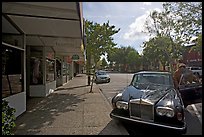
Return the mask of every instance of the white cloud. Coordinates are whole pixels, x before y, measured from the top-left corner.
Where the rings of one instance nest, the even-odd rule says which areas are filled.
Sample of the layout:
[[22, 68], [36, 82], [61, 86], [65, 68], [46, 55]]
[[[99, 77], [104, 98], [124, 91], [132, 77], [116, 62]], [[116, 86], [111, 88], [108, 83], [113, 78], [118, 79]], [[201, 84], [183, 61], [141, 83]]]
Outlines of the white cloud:
[[143, 5], [151, 5], [153, 3], [149, 2], [143, 2]]
[[136, 18], [134, 22], [129, 25], [129, 30], [124, 34], [123, 38], [127, 40], [131, 40], [133, 41], [137, 40], [142, 39], [145, 41], [149, 39], [149, 35], [148, 35], [142, 31], [145, 31], [145, 27], [144, 26], [145, 22], [147, 19], [151, 11], [152, 12], [154, 10], [157, 10], [159, 13], [161, 10], [157, 8], [154, 9], [152, 10], [153, 9], [151, 9], [141, 16], [140, 16], [137, 18]]

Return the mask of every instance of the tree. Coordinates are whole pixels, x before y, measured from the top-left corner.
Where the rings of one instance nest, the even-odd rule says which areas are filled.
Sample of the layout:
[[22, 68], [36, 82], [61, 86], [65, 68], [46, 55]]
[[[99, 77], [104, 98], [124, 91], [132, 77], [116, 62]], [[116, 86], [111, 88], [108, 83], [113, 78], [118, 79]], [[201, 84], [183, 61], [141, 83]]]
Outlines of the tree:
[[108, 61], [116, 63], [114, 64], [119, 67], [118, 69], [124, 72], [126, 72], [129, 70], [127, 69], [133, 68], [133, 70], [135, 69], [135, 65], [138, 65], [139, 63], [139, 53], [132, 47], [130, 46], [126, 47], [122, 46], [118, 48], [113, 48], [115, 49], [110, 52], [109, 51], [107, 57]]
[[173, 71], [172, 67], [174, 60], [180, 58], [184, 50], [184, 35], [183, 31], [185, 28], [178, 27], [181, 21], [180, 18], [182, 18], [178, 16], [174, 13], [172, 13], [169, 7], [172, 4], [167, 3], [163, 5], [164, 10], [161, 12], [154, 11], [148, 16], [151, 17], [147, 19], [145, 25], [146, 28], [148, 33], [151, 35], [153, 35], [156, 39], [153, 40], [154, 45], [157, 45], [158, 47], [153, 46], [155, 52], [156, 50], [159, 61], [160, 60], [163, 65], [164, 69], [166, 64], [168, 65], [170, 62], [170, 70]]
[[[91, 22], [92, 21], [85, 20], [85, 31], [87, 39], [87, 60], [90, 61], [92, 57], [93, 59], [94, 64], [92, 64], [93, 66], [93, 72], [95, 72], [97, 63], [100, 59], [101, 55], [105, 55], [105, 53], [106, 53], [114, 47], [117, 45], [113, 42], [113, 40], [112, 36], [117, 33], [118, 33], [120, 29], [115, 29], [115, 26], [109, 24], [109, 20], [107, 23], [103, 23], [101, 26], [100, 24]], [[92, 92], [92, 88], [93, 84], [94, 74], [92, 80], [91, 88], [90, 92]], [[90, 63], [87, 63], [87, 69], [90, 70]]]
[[182, 42], [183, 43], [188, 43], [191, 39], [193, 36], [197, 36], [202, 33], [202, 2], [167, 2], [163, 4], [163, 8], [168, 12], [172, 14], [173, 16], [172, 20], [174, 20], [174, 32], [177, 37], [177, 40]]
[[[172, 58], [177, 58], [173, 55], [177, 55], [178, 53], [175, 54], [174, 51], [175, 53], [174, 45], [171, 43], [173, 43], [169, 37], [165, 36], [159, 36], [152, 38], [147, 42], [146, 41], [144, 45], [143, 56], [146, 56], [145, 60], [146, 59], [147, 59], [151, 67], [152, 65], [153, 69], [158, 69], [159, 63], [158, 65], [159, 61], [162, 65], [163, 67], [163, 70], [165, 70], [165, 66], [168, 66], [173, 67], [171, 65]], [[172, 69], [172, 68], [169, 69], [173, 70]], [[176, 52], [178, 52], [177, 50]]]
[[193, 46], [191, 50], [195, 50], [196, 51], [200, 54], [202, 55], [202, 34], [199, 34], [197, 39], [195, 41], [196, 46]]
[[140, 61], [140, 57], [139, 53], [135, 50], [132, 50], [128, 53], [127, 58], [128, 67], [129, 69], [127, 70], [131, 71], [135, 71], [139, 70], [141, 64]]

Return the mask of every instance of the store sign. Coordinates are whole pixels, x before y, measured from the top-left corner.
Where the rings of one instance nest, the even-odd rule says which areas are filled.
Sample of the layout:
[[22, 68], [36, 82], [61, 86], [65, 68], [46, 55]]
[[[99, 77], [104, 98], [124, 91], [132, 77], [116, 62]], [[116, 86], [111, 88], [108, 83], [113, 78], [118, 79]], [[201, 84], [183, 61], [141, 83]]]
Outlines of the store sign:
[[77, 61], [77, 64], [81, 64], [80, 65], [84, 64], [84, 61], [79, 61], [81, 60]]
[[79, 56], [75, 54], [75, 55], [72, 56], [72, 60], [74, 61], [78, 61], [79, 60]]

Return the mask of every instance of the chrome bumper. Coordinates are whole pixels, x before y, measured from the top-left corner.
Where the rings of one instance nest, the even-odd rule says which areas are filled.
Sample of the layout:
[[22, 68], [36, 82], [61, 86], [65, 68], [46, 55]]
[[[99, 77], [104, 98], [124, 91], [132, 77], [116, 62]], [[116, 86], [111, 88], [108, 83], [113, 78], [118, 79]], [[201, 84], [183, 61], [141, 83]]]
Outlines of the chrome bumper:
[[120, 120], [124, 120], [138, 123], [150, 125], [155, 126], [166, 128], [175, 130], [180, 131], [185, 133], [187, 128], [186, 125], [186, 124], [185, 122], [183, 127], [176, 127], [160, 124], [151, 122], [139, 120], [126, 117], [115, 114], [112, 112], [111, 111], [110, 116], [111, 118], [115, 118]]

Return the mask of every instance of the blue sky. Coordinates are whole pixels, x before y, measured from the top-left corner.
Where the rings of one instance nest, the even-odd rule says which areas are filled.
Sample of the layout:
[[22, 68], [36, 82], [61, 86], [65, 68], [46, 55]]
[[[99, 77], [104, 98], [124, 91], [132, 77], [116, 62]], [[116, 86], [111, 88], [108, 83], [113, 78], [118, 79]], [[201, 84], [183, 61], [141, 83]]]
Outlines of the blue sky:
[[148, 35], [141, 32], [144, 28], [143, 26], [146, 19], [150, 12], [154, 10], [161, 11], [162, 9], [162, 3], [160, 2], [83, 2], [83, 17], [88, 20], [102, 24], [103, 23], [109, 21], [110, 24], [116, 26], [116, 28], [120, 28], [120, 29], [119, 33], [118, 33], [113, 36], [115, 44], [116, 42], [118, 46], [129, 46], [133, 47], [140, 53], [142, 52], [142, 48], [141, 46], [143, 42], [149, 39]]

